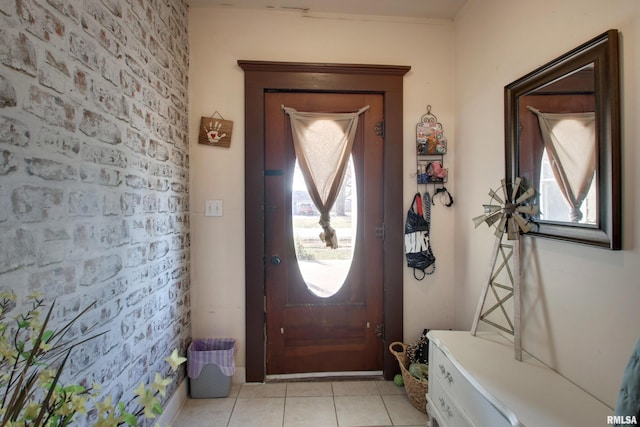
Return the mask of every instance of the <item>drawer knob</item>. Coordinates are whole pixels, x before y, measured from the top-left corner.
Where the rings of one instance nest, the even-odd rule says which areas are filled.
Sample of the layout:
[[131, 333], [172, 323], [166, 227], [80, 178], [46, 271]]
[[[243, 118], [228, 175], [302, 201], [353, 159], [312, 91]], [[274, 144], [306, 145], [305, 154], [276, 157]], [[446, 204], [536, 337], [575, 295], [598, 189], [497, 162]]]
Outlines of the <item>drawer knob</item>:
[[444, 379], [448, 380], [447, 381], [450, 385], [453, 384], [454, 380], [454, 379], [450, 372], [447, 371], [445, 367], [441, 364], [440, 363], [439, 367], [442, 375]]
[[450, 418], [452, 418], [454, 415], [450, 408], [446, 403], [442, 397], [439, 398], [439, 399], [442, 412], [443, 412]]

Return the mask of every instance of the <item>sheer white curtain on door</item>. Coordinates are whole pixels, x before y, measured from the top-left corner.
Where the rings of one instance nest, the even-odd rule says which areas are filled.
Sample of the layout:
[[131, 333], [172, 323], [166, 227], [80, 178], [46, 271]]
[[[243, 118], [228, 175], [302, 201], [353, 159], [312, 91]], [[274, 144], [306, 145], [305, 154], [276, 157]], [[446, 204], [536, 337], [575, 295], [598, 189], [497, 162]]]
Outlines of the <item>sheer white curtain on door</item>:
[[313, 202], [320, 212], [320, 224], [324, 231], [319, 235], [326, 246], [334, 249], [338, 247], [338, 243], [335, 231], [331, 226], [329, 213], [334, 204], [342, 185], [351, 152], [360, 114], [367, 110], [370, 106], [366, 106], [354, 113], [329, 113], [301, 112], [289, 107], [281, 106], [290, 117], [295, 153], [308, 191]]
[[554, 113], [544, 113], [529, 105], [527, 108], [537, 115], [542, 136], [552, 170], [561, 192], [570, 208], [569, 217], [571, 222], [579, 222], [582, 218], [581, 206], [588, 193], [591, 186], [595, 170], [596, 160], [596, 147], [595, 112], [558, 114]]

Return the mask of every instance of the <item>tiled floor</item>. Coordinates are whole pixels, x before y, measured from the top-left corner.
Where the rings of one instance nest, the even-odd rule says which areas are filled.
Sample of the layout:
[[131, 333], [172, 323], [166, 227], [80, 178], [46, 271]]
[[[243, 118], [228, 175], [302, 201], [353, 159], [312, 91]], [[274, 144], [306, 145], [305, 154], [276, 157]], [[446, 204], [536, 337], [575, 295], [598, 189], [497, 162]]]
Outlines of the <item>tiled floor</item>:
[[413, 407], [403, 388], [399, 387], [388, 381], [334, 381], [332, 382], [299, 382], [233, 385], [229, 397], [213, 399], [188, 399], [173, 423], [173, 427], [249, 427], [253, 426], [266, 427], [338, 427], [371, 426], [427, 426], [427, 416]]

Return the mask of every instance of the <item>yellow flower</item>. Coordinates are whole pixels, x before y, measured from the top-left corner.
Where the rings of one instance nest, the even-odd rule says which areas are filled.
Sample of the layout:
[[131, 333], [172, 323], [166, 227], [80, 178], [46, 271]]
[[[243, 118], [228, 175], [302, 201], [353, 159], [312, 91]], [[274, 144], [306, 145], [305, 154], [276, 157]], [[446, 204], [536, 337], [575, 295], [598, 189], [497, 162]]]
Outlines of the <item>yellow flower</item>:
[[5, 339], [0, 339], [0, 360], [6, 360], [10, 362], [8, 363], [12, 363], [15, 359], [17, 354], [14, 347]]
[[108, 414], [100, 414], [98, 420], [93, 424], [94, 426], [95, 427], [115, 427], [118, 425], [118, 421], [115, 417], [113, 412], [109, 412]]
[[23, 414], [25, 418], [30, 419], [31, 419], [35, 418], [38, 414], [40, 410], [40, 406], [39, 404], [35, 402], [30, 402], [25, 409]]
[[140, 383], [140, 384], [136, 390], [134, 391], [136, 395], [141, 396], [145, 395], [146, 393], [145, 387], [144, 383]]
[[42, 293], [35, 291], [30, 294], [26, 296], [27, 300], [34, 300], [41, 299], [42, 297]]
[[40, 348], [43, 352], [47, 352], [48, 351], [52, 348], [52, 344], [42, 341], [40, 343]]
[[94, 382], [91, 389], [92, 389], [91, 397], [94, 398], [98, 396], [100, 394], [101, 388], [100, 384]]
[[17, 297], [15, 293], [12, 291], [2, 291], [4, 292], [0, 292], [0, 299], [4, 299], [12, 301], [16, 301]]
[[164, 359], [170, 364], [172, 371], [176, 371], [179, 365], [185, 362], [187, 359], [179, 356], [178, 351], [177, 349], [173, 349], [172, 355]]
[[57, 411], [58, 414], [64, 416], [70, 415], [75, 413], [73, 406], [68, 402], [63, 402], [62, 404]]
[[166, 386], [170, 384], [173, 381], [170, 379], [164, 379], [158, 372], [157, 374], [156, 372], [154, 381], [152, 385], [152, 388], [156, 390], [164, 397], [166, 394]]
[[158, 413], [158, 408], [160, 408], [160, 414], [161, 412], [160, 400], [154, 396], [151, 390], [145, 390], [144, 384], [142, 382], [135, 392], [139, 397], [138, 401], [144, 409], [144, 416], [151, 419], [156, 417], [156, 413]]
[[99, 415], [107, 413], [113, 410], [112, 397], [109, 395], [106, 399], [101, 402], [96, 402], [95, 406], [98, 410]]
[[56, 374], [56, 371], [51, 369], [45, 369], [41, 371], [39, 375], [38, 382], [40, 388], [44, 388], [50, 384], [53, 380]]
[[73, 406], [75, 412], [83, 414], [87, 414], [86, 405], [87, 398], [83, 396], [73, 395], [71, 399], [71, 402]]

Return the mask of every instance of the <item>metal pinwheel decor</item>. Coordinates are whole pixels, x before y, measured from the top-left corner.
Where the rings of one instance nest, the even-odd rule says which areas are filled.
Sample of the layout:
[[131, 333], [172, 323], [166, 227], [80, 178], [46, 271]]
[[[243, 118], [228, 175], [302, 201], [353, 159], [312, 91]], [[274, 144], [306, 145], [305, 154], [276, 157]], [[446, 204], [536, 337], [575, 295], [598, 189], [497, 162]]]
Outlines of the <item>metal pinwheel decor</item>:
[[[534, 189], [525, 185], [521, 178], [517, 177], [511, 184], [502, 179], [501, 186], [502, 196], [495, 190], [489, 190], [490, 202], [483, 205], [485, 213], [472, 219], [476, 227], [483, 223], [496, 227], [495, 233], [496, 239], [488, 279], [481, 296], [471, 331], [472, 335], [476, 335], [479, 322], [482, 321], [514, 336], [515, 358], [522, 361], [520, 326], [521, 311], [520, 290], [520, 253], [519, 238], [521, 233], [529, 233], [536, 225], [530, 221], [530, 217], [538, 214], [539, 207], [531, 203], [536, 193]], [[508, 314], [505, 305], [513, 296], [513, 317]], [[503, 237], [506, 231], [507, 240], [514, 243], [503, 243]], [[494, 300], [493, 305], [487, 304], [491, 294]], [[498, 265], [498, 256], [502, 256], [502, 262]]]
[[490, 190], [489, 195], [491, 198], [490, 204], [483, 204], [484, 214], [473, 218], [476, 228], [485, 221], [490, 226], [498, 222], [495, 233], [496, 237], [501, 237], [506, 228], [508, 240], [514, 240], [518, 239], [519, 232], [527, 233], [533, 229], [534, 224], [529, 221], [529, 217], [537, 215], [539, 211], [539, 206], [530, 204], [530, 200], [535, 196], [535, 189], [531, 187], [526, 188], [520, 177], [517, 177], [510, 186], [503, 178], [501, 183], [502, 197], [499, 196], [495, 190]]

